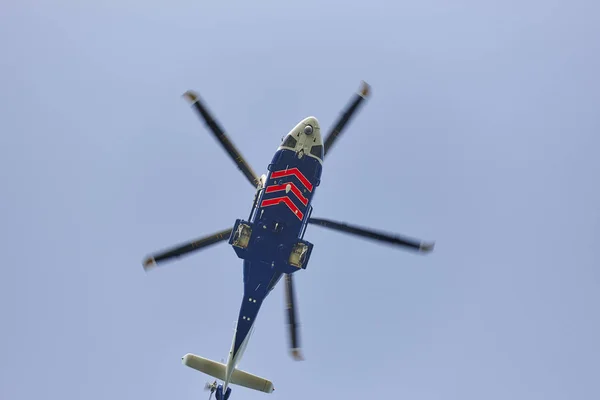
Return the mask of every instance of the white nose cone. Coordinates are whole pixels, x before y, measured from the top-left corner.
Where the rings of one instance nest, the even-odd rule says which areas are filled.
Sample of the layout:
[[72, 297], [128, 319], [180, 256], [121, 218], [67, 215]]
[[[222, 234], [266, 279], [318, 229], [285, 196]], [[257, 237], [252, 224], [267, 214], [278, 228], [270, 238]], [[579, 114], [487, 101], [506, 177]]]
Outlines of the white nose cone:
[[316, 118], [311, 116], [303, 119], [284, 137], [283, 141], [279, 147], [279, 149], [287, 149], [295, 151], [300, 159], [305, 156], [317, 158], [321, 163], [323, 158], [323, 143], [321, 135], [319, 122]]
[[286, 194], [290, 192], [291, 188], [291, 185], [289, 184], [287, 184], [285, 189], [286, 193]]

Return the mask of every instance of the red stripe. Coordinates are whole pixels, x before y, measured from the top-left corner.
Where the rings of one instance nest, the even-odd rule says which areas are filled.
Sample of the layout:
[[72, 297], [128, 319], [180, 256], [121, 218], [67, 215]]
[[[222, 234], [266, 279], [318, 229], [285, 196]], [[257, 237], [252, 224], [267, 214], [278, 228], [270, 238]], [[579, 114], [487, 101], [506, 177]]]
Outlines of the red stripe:
[[263, 200], [260, 207], [266, 207], [276, 205], [281, 203], [285, 203], [292, 212], [296, 215], [299, 220], [303, 220], [303, 213], [299, 209], [292, 201], [289, 197], [285, 196], [281, 197]]
[[286, 186], [289, 184], [291, 186], [291, 190], [299, 199], [306, 207], [308, 203], [308, 200], [301, 192], [293, 182], [288, 182], [290, 183], [286, 183], [279, 185], [272, 185], [267, 187], [266, 189], [266, 193], [271, 193], [279, 191], [283, 191], [286, 190]]
[[270, 178], [273, 179], [291, 175], [295, 175], [302, 183], [308, 190], [312, 192], [313, 186], [309, 180], [296, 168], [290, 168], [292, 169], [288, 169], [279, 171], [275, 171], [271, 174]]

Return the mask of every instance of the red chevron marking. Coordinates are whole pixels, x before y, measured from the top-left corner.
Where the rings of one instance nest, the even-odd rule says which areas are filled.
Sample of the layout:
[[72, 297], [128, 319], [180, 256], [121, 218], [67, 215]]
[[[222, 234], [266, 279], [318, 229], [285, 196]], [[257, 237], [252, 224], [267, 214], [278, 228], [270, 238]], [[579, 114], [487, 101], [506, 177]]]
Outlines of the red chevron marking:
[[290, 198], [286, 196], [262, 200], [261, 207], [266, 207], [276, 205], [281, 203], [285, 203], [292, 212], [296, 215], [299, 220], [303, 220], [303, 214]]
[[291, 175], [295, 175], [302, 183], [308, 190], [312, 192], [313, 186], [309, 180], [296, 168], [294, 168], [277, 171], [272, 172], [270, 178], [273, 179]]
[[272, 185], [267, 187], [266, 189], [266, 193], [271, 193], [279, 191], [285, 191], [288, 184], [291, 186], [291, 190], [302, 203], [305, 206], [309, 205], [308, 204], [308, 200], [301, 192], [298, 188], [293, 182], [288, 182], [290, 183], [286, 183], [278, 185]]

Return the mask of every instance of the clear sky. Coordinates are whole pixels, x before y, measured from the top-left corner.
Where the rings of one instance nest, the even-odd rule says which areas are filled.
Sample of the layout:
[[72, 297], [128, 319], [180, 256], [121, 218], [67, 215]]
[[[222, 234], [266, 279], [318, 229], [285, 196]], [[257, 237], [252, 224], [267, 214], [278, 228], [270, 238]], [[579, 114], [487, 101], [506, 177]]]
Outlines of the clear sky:
[[296, 279], [305, 362], [295, 362], [288, 356], [282, 284], [266, 299], [241, 368], [272, 380], [277, 390], [271, 396], [235, 386], [232, 399], [380, 398], [421, 400], [598, 399], [600, 363], [600, 258], [596, 250], [600, 234], [600, 113], [600, 5], [594, 1], [379, 1], [228, 2], [132, 0], [101, 2], [3, 0], [0, 9], [0, 232], [2, 275], [0, 279], [0, 400], [203, 399], [202, 386], [209, 378], [182, 365], [180, 357], [189, 352], [218, 360], [227, 356], [241, 299], [242, 268], [231, 247], [223, 244], [145, 275], [140, 262], [147, 253], [228, 227], [248, 214], [254, 192], [181, 96], [188, 88], [198, 91], [256, 171], [263, 174], [282, 136], [304, 117], [314, 114], [327, 130], [363, 79], [372, 84], [372, 96], [328, 157], [314, 203], [316, 215], [437, 241], [435, 253], [424, 257], [311, 226], [305, 238], [316, 244], [310, 264]]

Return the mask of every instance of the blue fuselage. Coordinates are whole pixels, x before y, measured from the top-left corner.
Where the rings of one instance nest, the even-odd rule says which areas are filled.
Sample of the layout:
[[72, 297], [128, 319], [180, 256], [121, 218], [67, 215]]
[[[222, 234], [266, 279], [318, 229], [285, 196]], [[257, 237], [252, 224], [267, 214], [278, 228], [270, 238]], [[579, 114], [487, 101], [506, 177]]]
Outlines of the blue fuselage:
[[[315, 189], [319, 185], [322, 169], [321, 163], [317, 158], [305, 155], [299, 159], [295, 151], [283, 148], [276, 152], [269, 166], [265, 184], [257, 193], [250, 216], [249, 221], [237, 220], [230, 241], [238, 256], [244, 260], [243, 269], [244, 295], [239, 314], [235, 337], [230, 358], [234, 359], [244, 347], [263, 301], [285, 273], [293, 273], [299, 269], [305, 269], [312, 249], [312, 244], [302, 239], [312, 209], [311, 204]], [[236, 230], [242, 232], [245, 227], [245, 240], [236, 235]]]

